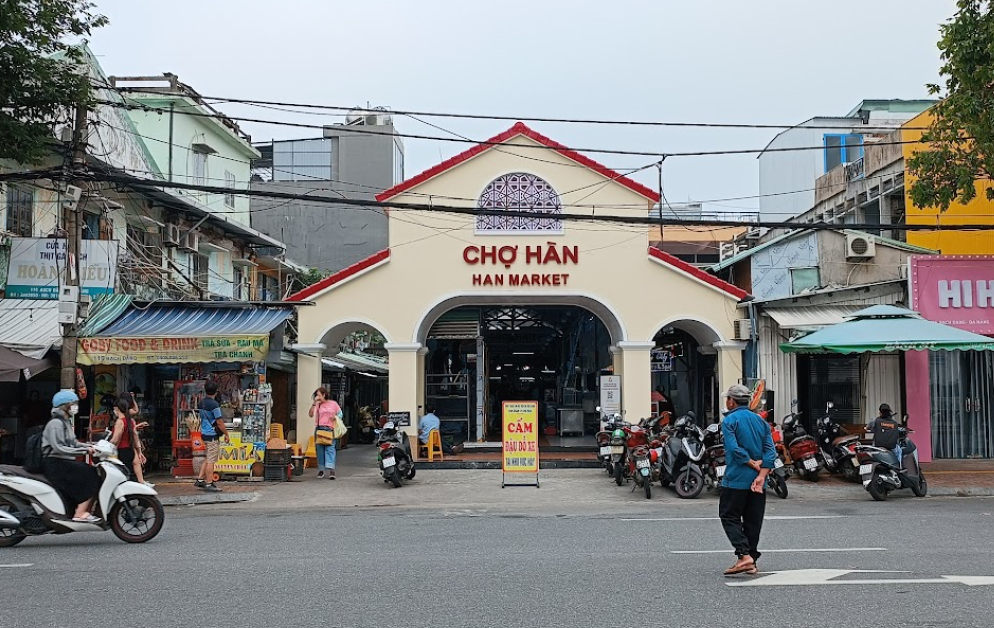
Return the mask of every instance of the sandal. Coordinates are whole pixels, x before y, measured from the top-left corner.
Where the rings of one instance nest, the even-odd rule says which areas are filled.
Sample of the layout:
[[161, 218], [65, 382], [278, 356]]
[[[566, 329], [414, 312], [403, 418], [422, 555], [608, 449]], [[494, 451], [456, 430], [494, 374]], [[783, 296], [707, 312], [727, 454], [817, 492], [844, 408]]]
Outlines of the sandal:
[[743, 573], [756, 573], [757, 569], [754, 561], [750, 558], [749, 562], [740, 561], [724, 571], [724, 575], [733, 575]]
[[85, 523], [97, 523], [101, 521], [99, 518], [91, 514], [86, 515], [88, 516], [82, 517], [75, 517], [71, 520], [74, 522]]

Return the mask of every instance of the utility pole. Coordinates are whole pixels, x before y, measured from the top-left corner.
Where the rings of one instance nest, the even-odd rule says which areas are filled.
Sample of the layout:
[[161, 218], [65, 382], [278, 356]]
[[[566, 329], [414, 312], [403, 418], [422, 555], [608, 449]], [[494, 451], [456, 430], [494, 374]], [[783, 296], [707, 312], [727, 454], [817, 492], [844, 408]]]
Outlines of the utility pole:
[[[61, 206], [66, 233], [66, 270], [61, 287], [74, 287], [78, 290], [74, 309], [73, 323], [62, 323], [62, 333], [60, 387], [64, 389], [76, 389], [76, 376], [79, 300], [78, 292], [80, 283], [79, 262], [81, 235], [80, 205], [83, 201], [81, 197], [74, 202], [71, 198]], [[75, 111], [75, 118], [72, 136], [72, 153], [70, 170], [67, 183], [79, 184], [79, 178], [85, 170], [87, 137], [88, 107], [82, 103], [77, 103]]]

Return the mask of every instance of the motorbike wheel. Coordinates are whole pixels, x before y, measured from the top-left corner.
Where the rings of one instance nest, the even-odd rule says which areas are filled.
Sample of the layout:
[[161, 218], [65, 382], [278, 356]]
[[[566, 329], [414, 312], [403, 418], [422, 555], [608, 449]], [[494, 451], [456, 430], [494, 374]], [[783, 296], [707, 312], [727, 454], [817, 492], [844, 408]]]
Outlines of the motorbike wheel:
[[805, 480], [812, 482], [818, 482], [820, 477], [818, 471], [805, 471], [803, 476]]
[[870, 482], [867, 486], [867, 490], [875, 501], [884, 501], [888, 498], [889, 489], [881, 485], [876, 476], [873, 476]]
[[615, 481], [618, 486], [622, 486], [624, 483], [624, 478], [623, 473], [624, 465], [622, 460], [614, 465], [614, 477]]
[[613, 477], [614, 470], [613, 465], [614, 464], [609, 461], [607, 461], [604, 466], [605, 466], [605, 470], [607, 474], [609, 477]]
[[682, 472], [676, 479], [674, 485], [675, 490], [678, 496], [683, 499], [693, 499], [698, 497], [702, 492], [704, 485], [703, 478], [699, 472], [688, 469]]
[[916, 487], [912, 486], [912, 491], [916, 497], [925, 497], [927, 494], [927, 482], [923, 474], [919, 470], [919, 485]]
[[775, 474], [770, 474], [768, 477], [768, 481], [777, 496], [782, 499], [786, 499], [788, 495], [788, 489], [787, 484], [784, 478]]
[[395, 466], [390, 473], [389, 479], [393, 484], [395, 488], [400, 488], [402, 485], [402, 481], [399, 472]]
[[645, 499], [651, 499], [651, 478], [643, 478], [643, 486], [645, 494]]
[[841, 463], [842, 467], [842, 474], [845, 480], [849, 482], [856, 483], [861, 480], [858, 467], [854, 467], [846, 461]]
[[416, 474], [416, 468], [412, 465], [406, 476], [406, 479], [410, 480], [415, 478]]
[[[0, 548], [8, 547], [12, 547], [20, 543], [26, 538], [26, 534], [19, 531], [6, 528], [0, 528]], [[0, 509], [8, 513], [12, 513], [16, 511], [16, 504], [0, 496]]]
[[[127, 498], [127, 502], [116, 502], [112, 507], [109, 514], [109, 521], [112, 531], [120, 540], [130, 543], [143, 543], [152, 539], [161, 531], [164, 521], [164, 509], [156, 497], [149, 495], [135, 495]], [[138, 516], [137, 520], [132, 520], [132, 513]]]

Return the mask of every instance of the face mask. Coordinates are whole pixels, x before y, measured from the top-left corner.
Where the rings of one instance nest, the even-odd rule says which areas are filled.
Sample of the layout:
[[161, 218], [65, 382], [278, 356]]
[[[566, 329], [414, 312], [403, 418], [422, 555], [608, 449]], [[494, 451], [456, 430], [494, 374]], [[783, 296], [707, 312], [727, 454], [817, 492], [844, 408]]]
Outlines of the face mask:
[[72, 416], [76, 416], [74, 415], [78, 414], [79, 408], [78, 404], [73, 404], [69, 406], [69, 414]]

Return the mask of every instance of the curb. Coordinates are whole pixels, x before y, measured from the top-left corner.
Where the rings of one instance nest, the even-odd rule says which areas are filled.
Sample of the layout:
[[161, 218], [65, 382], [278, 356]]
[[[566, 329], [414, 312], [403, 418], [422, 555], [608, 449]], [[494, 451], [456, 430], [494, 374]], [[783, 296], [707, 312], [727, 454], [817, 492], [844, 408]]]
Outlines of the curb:
[[[465, 469], [480, 470], [500, 470], [502, 466], [501, 461], [465, 461], [415, 462], [415, 466], [419, 471], [446, 470], [461, 470]], [[539, 469], [594, 469], [603, 468], [602, 464], [595, 460], [578, 460], [544, 461], [540, 460]]]
[[160, 502], [164, 506], [183, 506], [213, 504], [240, 503], [254, 500], [260, 494], [256, 492], [242, 492], [244, 493], [191, 495], [187, 496], [160, 497]]

